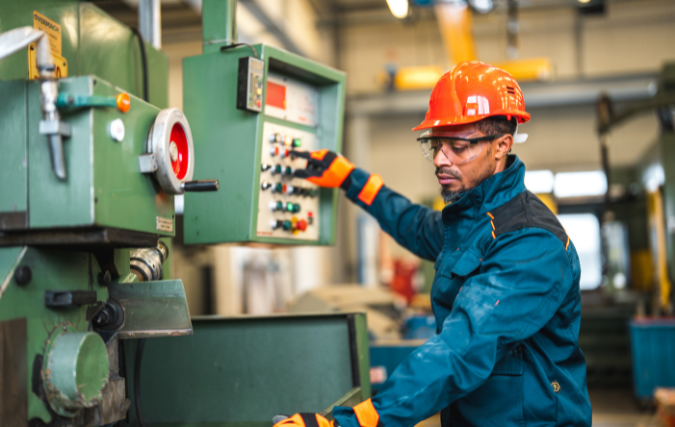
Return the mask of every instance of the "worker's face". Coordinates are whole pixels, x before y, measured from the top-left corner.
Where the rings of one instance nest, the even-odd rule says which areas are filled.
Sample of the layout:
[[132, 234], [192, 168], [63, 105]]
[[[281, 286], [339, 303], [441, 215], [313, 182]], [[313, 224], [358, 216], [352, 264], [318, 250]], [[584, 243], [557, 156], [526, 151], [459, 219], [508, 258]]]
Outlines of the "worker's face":
[[[442, 188], [442, 195], [446, 203], [457, 200], [463, 193], [476, 187], [485, 180], [499, 171], [499, 163], [505, 161], [512, 144], [512, 135], [506, 135], [491, 141], [480, 142], [480, 152], [476, 157], [464, 163], [454, 161], [452, 156], [447, 155], [440, 149], [435, 157], [433, 162], [436, 168], [436, 175]], [[460, 126], [446, 127], [441, 131], [450, 136], [455, 135], [462, 138], [478, 138], [486, 135], [475, 128], [474, 123]]]

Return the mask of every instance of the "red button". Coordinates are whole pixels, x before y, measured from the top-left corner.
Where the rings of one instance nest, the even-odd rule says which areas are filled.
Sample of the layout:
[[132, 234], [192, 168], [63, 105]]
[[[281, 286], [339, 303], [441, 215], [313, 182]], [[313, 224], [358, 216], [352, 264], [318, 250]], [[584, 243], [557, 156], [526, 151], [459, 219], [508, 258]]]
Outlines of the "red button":
[[282, 184], [282, 192], [285, 193], [286, 193], [287, 189], [287, 184]]
[[312, 216], [313, 218], [313, 211], [312, 213], [311, 211], [307, 213], [307, 216], [311, 218]]
[[296, 224], [296, 228], [301, 231], [305, 231], [307, 228], [307, 223], [304, 219], [299, 221]]
[[261, 106], [261, 101], [259, 100], [257, 101], [256, 102], [256, 106], [259, 107]]

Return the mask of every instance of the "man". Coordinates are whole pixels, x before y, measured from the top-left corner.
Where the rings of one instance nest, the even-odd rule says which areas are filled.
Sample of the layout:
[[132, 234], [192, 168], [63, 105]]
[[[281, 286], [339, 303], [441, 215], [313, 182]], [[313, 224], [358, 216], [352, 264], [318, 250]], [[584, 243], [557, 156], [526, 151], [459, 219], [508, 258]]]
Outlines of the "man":
[[[413, 130], [426, 130], [419, 139], [425, 156], [432, 161], [447, 205], [441, 213], [413, 203], [384, 186], [381, 178], [356, 168], [342, 157], [325, 150], [297, 155], [308, 159], [308, 168], [296, 174], [322, 186], [343, 188], [348, 198], [370, 213], [397, 242], [420, 257], [435, 261], [436, 276], [430, 293], [438, 332], [401, 364], [374, 397], [352, 408], [336, 407], [332, 414], [340, 427], [410, 427], [441, 410], [442, 426], [591, 426], [591, 407], [587, 391], [585, 359], [577, 343], [580, 323], [580, 266], [575, 248], [553, 213], [534, 195], [524, 189], [525, 165], [510, 153], [519, 124], [529, 120], [518, 83], [506, 72], [477, 61], [459, 64], [441, 78], [433, 90], [425, 120]], [[297, 414], [277, 424], [282, 427], [328, 425], [328, 420], [315, 414]]]

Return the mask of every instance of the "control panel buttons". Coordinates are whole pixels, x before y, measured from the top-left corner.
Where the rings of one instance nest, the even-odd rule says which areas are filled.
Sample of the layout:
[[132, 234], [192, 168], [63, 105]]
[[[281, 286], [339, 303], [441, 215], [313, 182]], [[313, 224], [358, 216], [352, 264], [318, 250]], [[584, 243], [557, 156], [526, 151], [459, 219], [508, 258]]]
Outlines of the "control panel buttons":
[[272, 165], [263, 163], [261, 166], [261, 171], [264, 172], [270, 170], [272, 167]]
[[279, 154], [279, 147], [277, 146], [275, 146], [270, 149], [270, 154], [272, 157], [280, 155]]
[[302, 220], [299, 220], [296, 224], [296, 229], [304, 232], [307, 228], [307, 220], [306, 222], [303, 218]]
[[283, 221], [275, 220], [271, 220], [270, 223], [270, 228], [273, 230], [275, 230], [282, 227], [283, 223]]
[[264, 191], [274, 186], [270, 183], [266, 182], [262, 182], [261, 187], [262, 190]]
[[292, 141], [292, 146], [295, 148], [301, 147], [302, 143], [301, 139], [299, 138], [294, 138]]
[[291, 146], [293, 141], [292, 137], [288, 136], [284, 136], [284, 145], [289, 146]]
[[292, 155], [290, 149], [286, 148], [287, 149], [281, 149], [279, 152], [280, 157], [282, 158], [286, 158]]
[[278, 164], [272, 168], [270, 172], [274, 175], [277, 174], [281, 174], [283, 169], [282, 170], [282, 165]]
[[277, 133], [275, 133], [270, 136], [270, 143], [278, 143], [282, 141], [282, 137], [281, 134]]
[[292, 222], [289, 220], [285, 220], [282, 225], [283, 229], [287, 231], [291, 231], [292, 229]]
[[293, 175], [293, 171], [291, 167], [287, 165], [283, 171], [284, 175], [289, 177]]
[[286, 185], [286, 188], [284, 192], [285, 194], [290, 195], [294, 194], [296, 188], [291, 185]]

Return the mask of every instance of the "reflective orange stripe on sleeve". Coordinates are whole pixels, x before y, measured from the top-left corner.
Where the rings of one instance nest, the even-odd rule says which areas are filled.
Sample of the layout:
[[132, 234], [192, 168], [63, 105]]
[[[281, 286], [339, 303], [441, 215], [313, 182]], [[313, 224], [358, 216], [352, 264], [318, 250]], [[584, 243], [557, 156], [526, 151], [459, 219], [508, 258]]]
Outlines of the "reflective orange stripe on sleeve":
[[354, 412], [361, 427], [377, 427], [379, 420], [379, 415], [373, 405], [371, 399], [369, 399], [353, 407]]
[[381, 177], [377, 174], [371, 174], [368, 180], [358, 196], [358, 199], [370, 207], [374, 199], [383, 185], [383, 181]]

